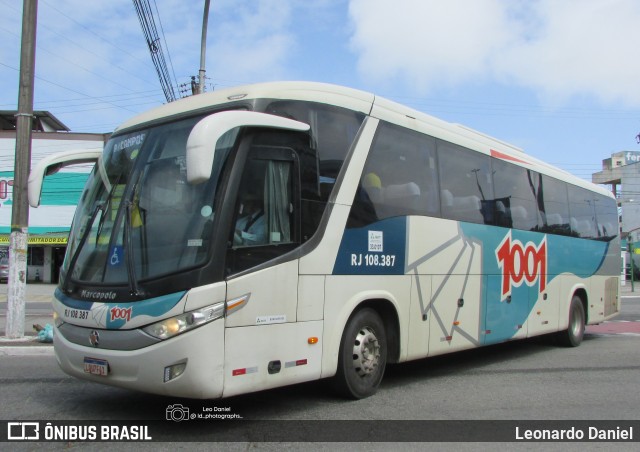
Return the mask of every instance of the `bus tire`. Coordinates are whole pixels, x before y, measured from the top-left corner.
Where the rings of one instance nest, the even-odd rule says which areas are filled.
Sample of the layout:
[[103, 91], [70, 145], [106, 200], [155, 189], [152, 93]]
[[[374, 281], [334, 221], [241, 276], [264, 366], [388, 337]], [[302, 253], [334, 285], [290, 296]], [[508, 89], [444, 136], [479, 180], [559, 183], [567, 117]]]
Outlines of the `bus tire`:
[[348, 322], [342, 335], [339, 353], [337, 374], [334, 379], [334, 385], [339, 394], [349, 398], [360, 399], [373, 395], [376, 391], [382, 379], [385, 369], [387, 357], [387, 346], [386, 333], [383, 322], [377, 312], [370, 308], [364, 308], [355, 312]]
[[583, 339], [585, 330], [586, 318], [584, 307], [581, 299], [578, 295], [574, 295], [571, 301], [569, 312], [569, 321], [567, 330], [560, 332], [558, 338], [560, 344], [567, 347], [576, 347], [580, 345]]

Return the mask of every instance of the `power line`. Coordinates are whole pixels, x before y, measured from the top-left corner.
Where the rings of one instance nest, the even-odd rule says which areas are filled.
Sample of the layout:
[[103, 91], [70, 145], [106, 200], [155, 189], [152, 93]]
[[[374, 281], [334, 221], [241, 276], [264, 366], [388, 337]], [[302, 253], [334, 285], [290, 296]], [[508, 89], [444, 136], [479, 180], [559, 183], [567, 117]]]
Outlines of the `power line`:
[[[101, 60], [105, 58], [92, 50], [87, 48], [76, 41], [67, 37], [41, 21], [38, 25], [38, 29], [45, 29], [49, 33], [54, 35]], [[146, 83], [150, 83], [149, 80], [140, 77], [138, 73], [133, 72], [119, 65], [114, 62], [110, 62], [110, 67], [118, 69]], [[53, 9], [57, 12], [73, 21], [74, 23], [78, 24], [78, 22], [53, 7]], [[106, 42], [107, 42], [119, 51], [123, 53], [123, 50], [115, 46], [112, 42], [108, 41], [101, 37], [99, 38]], [[53, 55], [58, 56], [52, 52], [43, 48], [38, 43], [37, 48], [53, 54]], [[2, 28], [6, 32], [19, 38], [19, 36], [12, 31]], [[19, 14], [19, 10], [4, 3], [8, 8], [13, 10]], [[66, 60], [72, 64], [83, 68], [74, 61]], [[129, 54], [130, 55], [135, 58], [133, 55]]]
[[158, 9], [156, 0], [154, 0], [154, 4], [160, 25], [160, 28], [162, 35], [163, 40], [165, 44], [165, 47], [171, 68], [171, 69], [173, 76], [173, 81], [177, 80], [176, 77], [174, 68], [172, 62], [169, 49], [164, 32], [164, 31], [160, 15]]
[[[101, 99], [98, 97], [92, 96], [64, 86], [52, 81], [43, 78], [39, 76], [35, 76], [36, 79], [71, 92], [84, 96], [84, 97], [96, 100], [100, 100], [105, 103], [109, 104], [117, 108], [121, 108], [128, 111], [133, 113], [137, 113], [136, 111], [128, 109], [128, 108], [120, 106], [109, 101]], [[19, 69], [15, 68], [4, 63], [0, 62], [0, 66], [1, 65], [19, 72]]]
[[168, 102], [176, 101], [176, 96], [173, 87], [174, 83], [172, 81], [168, 71], [162, 48], [151, 9], [148, 0], [133, 0], [134, 5], [137, 13], [142, 30], [144, 35], [163, 91]]
[[[111, 101], [105, 96], [91, 96], [87, 94], [38, 76], [35, 78], [68, 91], [81, 95], [86, 101], [81, 103], [87, 105], [92, 105], [107, 104], [112, 106], [108, 108], [116, 107], [132, 113], [138, 112], [127, 107], [131, 106], [135, 106], [136, 104], [123, 105], [122, 102], [129, 102], [133, 100], [130, 95], [137, 94], [127, 86], [111, 79], [61, 55], [48, 49], [38, 46], [42, 50], [52, 55], [59, 60], [64, 61], [70, 65], [74, 65], [99, 78], [131, 92], [127, 97], [120, 97], [120, 102], [118, 103]], [[57, 107], [60, 113], [75, 113], [89, 111], [103, 110], [106, 108], [89, 108], [70, 110], [66, 107], [75, 107], [80, 105], [69, 104], [68, 101], [55, 101], [51, 103]], [[121, 52], [134, 56], [125, 50], [114, 45], [109, 41], [78, 22], [53, 6], [47, 5], [51, 8], [89, 32], [116, 48]], [[86, 49], [58, 33], [52, 30], [55, 35], [73, 43], [84, 50]], [[19, 73], [18, 69], [5, 63], [0, 64]], [[157, 104], [157, 100], [153, 102], [147, 102], [137, 103], [137, 105], [144, 105]], [[4, 29], [6, 33], [19, 37], [14, 32]], [[19, 11], [9, 5], [6, 5], [11, 9], [19, 13]], [[15, 108], [15, 104], [10, 104], [10, 107]], [[95, 52], [88, 51], [91, 53], [95, 54]]]
[[[153, 90], [139, 91], [122, 94], [113, 94], [101, 96], [96, 98], [101, 100], [108, 99], [115, 101], [126, 101], [144, 98], [151, 98], [158, 95], [161, 92], [157, 89], [151, 89]], [[92, 105], [96, 104], [89, 99], [77, 97], [75, 98], [70, 98], [62, 100], [55, 100], [39, 101], [38, 105], [43, 106], [48, 105], [53, 108], [73, 106]], [[0, 104], [0, 107], [11, 107], [15, 105], [15, 103], [8, 104]], [[66, 102], [83, 102], [79, 104], [75, 104], [65, 105]]]

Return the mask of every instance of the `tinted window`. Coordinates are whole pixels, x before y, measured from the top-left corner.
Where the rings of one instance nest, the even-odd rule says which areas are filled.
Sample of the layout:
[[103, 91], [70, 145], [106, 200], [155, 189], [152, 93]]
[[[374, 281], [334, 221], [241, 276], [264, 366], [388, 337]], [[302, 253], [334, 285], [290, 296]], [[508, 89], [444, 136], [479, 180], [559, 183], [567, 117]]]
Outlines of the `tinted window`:
[[360, 226], [385, 218], [404, 215], [439, 215], [439, 209], [436, 147], [434, 138], [408, 129], [385, 123], [381, 123], [374, 139], [353, 204], [349, 226]]
[[493, 162], [495, 195], [496, 201], [495, 207], [499, 225], [525, 230], [538, 230], [541, 225], [538, 209], [538, 200], [540, 196], [541, 175], [531, 170], [496, 159]]
[[555, 234], [564, 235], [570, 235], [571, 232], [569, 222], [569, 210], [566, 184], [557, 180], [547, 176], [543, 176], [541, 188], [543, 202], [541, 208], [541, 215], [543, 222], [543, 226], [542, 231]]
[[585, 189], [571, 185], [569, 185], [568, 190], [571, 234], [574, 236], [585, 238], [597, 238], [596, 231], [593, 193]]
[[610, 198], [595, 193], [594, 198], [597, 229], [597, 238], [600, 240], [610, 240], [618, 235], [618, 211], [616, 201]]
[[310, 147], [317, 152], [316, 171], [316, 196], [323, 201], [327, 201], [344, 161], [365, 117], [363, 113], [316, 103], [296, 101], [277, 101], [269, 104], [265, 111], [268, 113], [293, 119], [311, 125], [312, 142]]
[[385, 218], [403, 215], [425, 215], [539, 232], [602, 240], [609, 240], [618, 234], [618, 216], [615, 201], [582, 188], [576, 187], [526, 168], [501, 160], [401, 127], [381, 122], [373, 142], [352, 207], [348, 227], [360, 227]]
[[477, 152], [473, 152], [462, 147], [441, 140], [437, 140], [438, 157], [439, 161], [441, 189], [440, 193], [441, 201], [442, 216], [451, 219], [470, 222], [492, 224], [494, 223], [493, 214], [493, 192], [490, 157]]
[[298, 101], [275, 101], [269, 103], [264, 110], [268, 113], [297, 120], [310, 125], [311, 138], [306, 145], [306, 151], [298, 153], [300, 160], [302, 241], [306, 241], [315, 234], [320, 223], [328, 200], [349, 150], [365, 118], [363, 113], [318, 103]]

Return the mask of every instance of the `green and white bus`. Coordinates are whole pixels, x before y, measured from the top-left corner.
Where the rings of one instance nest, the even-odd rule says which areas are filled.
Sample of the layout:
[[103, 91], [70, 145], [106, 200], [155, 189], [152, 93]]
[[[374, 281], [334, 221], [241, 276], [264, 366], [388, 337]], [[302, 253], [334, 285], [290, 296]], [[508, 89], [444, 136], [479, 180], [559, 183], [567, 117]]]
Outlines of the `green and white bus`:
[[540, 161], [514, 147], [457, 124], [451, 124], [365, 92], [325, 84], [301, 82], [276, 82], [226, 89], [173, 102], [137, 116], [116, 129], [102, 153], [82, 152], [51, 156], [35, 167], [30, 176], [30, 204], [38, 206], [43, 176], [70, 163], [97, 161], [77, 207], [55, 300], [55, 353], [62, 370], [75, 377], [140, 391], [193, 398], [220, 398], [332, 376], [342, 394], [363, 399], [378, 390], [386, 365], [543, 334], [555, 334], [565, 345], [579, 346], [587, 324], [600, 323], [619, 312], [620, 243], [616, 200], [605, 190]]

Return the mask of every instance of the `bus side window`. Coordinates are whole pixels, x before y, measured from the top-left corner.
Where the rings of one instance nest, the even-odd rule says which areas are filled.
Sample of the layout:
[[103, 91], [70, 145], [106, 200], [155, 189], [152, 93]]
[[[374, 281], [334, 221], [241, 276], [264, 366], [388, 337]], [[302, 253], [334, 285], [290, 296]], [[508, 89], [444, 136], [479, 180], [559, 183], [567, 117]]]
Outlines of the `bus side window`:
[[543, 204], [545, 225], [543, 231], [559, 235], [571, 235], [568, 197], [566, 184], [556, 179], [543, 175], [542, 182]]
[[228, 256], [228, 273], [233, 273], [262, 264], [291, 250], [298, 244], [299, 205], [295, 173], [296, 169], [294, 154], [290, 149], [262, 146], [254, 146], [245, 165], [238, 193]]
[[292, 242], [292, 223], [293, 205], [292, 182], [292, 162], [277, 160], [256, 160], [251, 161], [247, 166], [247, 170], [241, 184], [234, 235], [234, 245], [241, 247], [288, 243]]
[[597, 238], [595, 217], [596, 215], [593, 196], [591, 192], [583, 188], [571, 185], [569, 185], [568, 190], [571, 232], [573, 236], [584, 238], [593, 239]]
[[595, 205], [596, 220], [597, 226], [597, 239], [608, 241], [614, 238], [618, 235], [618, 211], [616, 203], [609, 198], [599, 194], [594, 194], [593, 197]]
[[381, 123], [367, 160], [351, 211], [348, 227], [361, 227], [380, 220], [397, 216], [418, 215], [440, 216], [439, 197], [435, 138], [388, 123]]
[[[541, 210], [539, 204], [543, 204], [543, 189], [542, 176], [537, 172], [497, 159], [492, 159], [495, 196], [497, 200], [502, 200], [507, 208], [505, 216], [513, 222], [508, 226], [518, 229], [532, 231], [542, 230], [544, 223]], [[505, 227], [504, 223], [497, 224]], [[497, 214], [498, 220], [502, 217]]]
[[484, 224], [494, 224], [494, 192], [490, 158], [486, 155], [469, 150], [461, 146], [437, 139], [442, 216], [449, 219]]

